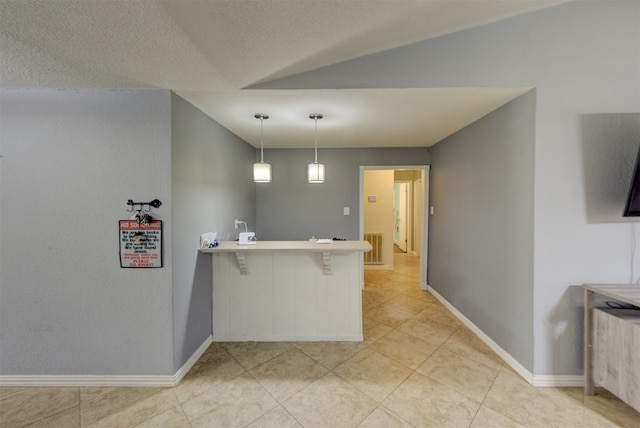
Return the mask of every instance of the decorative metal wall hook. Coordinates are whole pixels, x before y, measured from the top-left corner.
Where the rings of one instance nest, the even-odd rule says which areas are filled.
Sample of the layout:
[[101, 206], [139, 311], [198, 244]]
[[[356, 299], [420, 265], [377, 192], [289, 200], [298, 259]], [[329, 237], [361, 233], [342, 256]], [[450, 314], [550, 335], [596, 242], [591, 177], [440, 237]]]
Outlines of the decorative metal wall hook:
[[[139, 225], [149, 225], [153, 220], [152, 216], [149, 214], [151, 211], [151, 207], [158, 208], [163, 204], [159, 199], [155, 199], [149, 202], [134, 202], [133, 200], [129, 199], [126, 204], [132, 207], [128, 212], [132, 212], [136, 211], [136, 214], [130, 219], [137, 220]], [[136, 205], [138, 207], [136, 210]], [[145, 206], [147, 207], [145, 210]]]
[[[131, 199], [129, 199], [126, 204], [132, 206], [131, 210], [126, 211], [133, 212], [136, 205], [140, 205], [140, 210], [143, 210], [143, 209], [145, 205], [149, 207], [159, 208], [162, 204], [161, 200], [155, 199], [149, 202], [135, 202]], [[151, 210], [149, 209], [148, 210], [144, 210], [149, 212]]]

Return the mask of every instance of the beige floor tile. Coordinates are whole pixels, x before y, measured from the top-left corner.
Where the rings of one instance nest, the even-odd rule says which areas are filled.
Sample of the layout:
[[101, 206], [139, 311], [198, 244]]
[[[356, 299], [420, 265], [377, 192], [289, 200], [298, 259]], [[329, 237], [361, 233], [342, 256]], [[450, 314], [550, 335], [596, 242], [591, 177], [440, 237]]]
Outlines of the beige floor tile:
[[219, 347], [214, 349], [212, 352], [208, 352], [203, 355], [175, 389], [175, 393], [181, 403], [206, 391], [207, 390], [227, 380], [237, 376], [245, 371], [241, 365], [223, 348]]
[[308, 356], [297, 348], [293, 348], [248, 371], [277, 401], [281, 402], [302, 389], [327, 373], [328, 369]]
[[357, 425], [377, 406], [377, 402], [337, 376], [329, 373], [282, 403], [284, 408], [305, 428], [322, 427], [352, 427]]
[[372, 275], [370, 275], [365, 272], [365, 283], [364, 290], [382, 289], [386, 287], [385, 286], [386, 280], [380, 279], [382, 278], [377, 278]]
[[481, 403], [484, 399], [500, 370], [496, 368], [492, 368], [467, 358], [449, 352], [440, 348], [417, 369], [418, 372], [442, 384], [449, 386], [454, 390], [461, 393], [469, 398]]
[[303, 428], [282, 406], [278, 406], [273, 409], [247, 426], [247, 428]]
[[376, 305], [381, 303], [383, 300], [377, 298], [377, 296], [369, 291], [363, 291], [362, 294], [362, 304], [363, 308], [370, 307], [372, 307]]
[[382, 404], [395, 413], [401, 416], [415, 426], [420, 427], [468, 427], [476, 414], [480, 404], [455, 391], [448, 387], [418, 373], [414, 373], [395, 390]]
[[190, 428], [191, 426], [180, 405], [174, 407], [152, 418], [141, 424], [136, 426], [136, 428]]
[[193, 428], [217, 426], [222, 427], [242, 427], [264, 415], [278, 404], [274, 398], [254, 379], [247, 372], [235, 378], [226, 381], [183, 403], [182, 407]]
[[387, 283], [389, 289], [393, 291], [398, 295], [406, 296], [406, 294], [411, 292], [416, 289], [419, 289], [419, 284], [417, 281], [405, 280], [394, 280]]
[[365, 278], [370, 280], [368, 284], [377, 282], [386, 281], [392, 279], [394, 275], [394, 271], [390, 269], [369, 269], [365, 268]]
[[498, 375], [483, 404], [495, 411], [525, 426], [563, 427], [578, 426], [582, 425], [584, 412], [584, 406], [570, 394], [558, 388], [533, 387], [511, 370], [503, 368]]
[[0, 401], [0, 427], [4, 428], [19, 427], [33, 423], [45, 418], [78, 406], [80, 402], [79, 388], [75, 387], [62, 388], [52, 387], [32, 387], [28, 388], [21, 388], [13, 390], [5, 389], [3, 392], [3, 397]]
[[[584, 400], [585, 396], [584, 393], [584, 389], [581, 385], [581, 387], [563, 387], [545, 388], [548, 390], [556, 390], [561, 393], [572, 399], [577, 403], [584, 406]], [[505, 369], [509, 369], [512, 373], [518, 375], [515, 371], [508, 366], [505, 365]], [[543, 386], [539, 388], [544, 388]]]
[[493, 410], [487, 407], [482, 406], [477, 413], [472, 423], [470, 428], [494, 428], [498, 427], [503, 428], [524, 428], [524, 426]]
[[411, 288], [402, 294], [418, 299], [420, 299], [430, 304], [436, 304], [441, 305], [437, 298], [427, 291], [424, 291], [420, 289], [419, 285]]
[[366, 329], [380, 324], [379, 322], [365, 317], [364, 316], [362, 322], [363, 326], [363, 330], [367, 330]]
[[389, 288], [388, 284], [392, 277], [387, 275], [385, 278], [379, 277], [381, 278], [368, 279], [365, 276], [365, 284], [364, 291], [381, 290], [385, 290]]
[[81, 388], [80, 397], [81, 397], [80, 414], [81, 426], [94, 428], [103, 427], [133, 427], [154, 417], [179, 404], [173, 389], [169, 388], [139, 387], [108, 387], [104, 388]]
[[400, 274], [392, 270], [386, 270], [377, 270], [376, 276], [369, 282], [365, 282], [365, 286], [380, 287], [384, 288], [389, 286], [389, 284]]
[[385, 302], [384, 301], [384, 305], [390, 306], [398, 309], [404, 312], [410, 313], [414, 316], [424, 310], [432, 304], [424, 299], [417, 299], [412, 297], [405, 294], [401, 294], [394, 297]]
[[321, 364], [328, 369], [331, 370], [350, 358], [358, 352], [367, 347], [361, 342], [296, 342], [295, 346], [310, 357]]
[[18, 394], [19, 393], [24, 390], [29, 389], [31, 388], [27, 387], [16, 387], [2, 386], [4, 387], [0, 387], [0, 400], [1, 400], [12, 395]]
[[412, 369], [416, 369], [421, 364], [437, 349], [437, 346], [428, 342], [422, 340], [398, 330], [393, 330], [372, 344], [370, 348]]
[[384, 356], [370, 349], [366, 349], [354, 356], [350, 359], [333, 370], [333, 373], [337, 375], [369, 396], [380, 402], [384, 399], [413, 372], [411, 369]]
[[409, 428], [414, 427], [410, 423], [383, 406], [378, 406], [357, 428]]
[[[50, 428], [54, 427], [73, 428], [80, 428], [80, 406], [76, 406], [76, 407], [64, 410], [58, 413], [40, 420], [32, 424], [25, 425], [24, 428]], [[0, 427], [5, 427], [1, 423]]]
[[363, 337], [364, 335], [363, 345], [369, 346], [393, 330], [392, 328], [383, 324], [374, 321], [370, 323], [365, 323], [363, 326]]
[[386, 284], [378, 284], [373, 286], [367, 287], [362, 291], [362, 301], [364, 307], [373, 306], [384, 302], [400, 294], [397, 291], [390, 288], [388, 283]]
[[585, 414], [585, 426], [596, 427], [598, 422], [604, 426], [614, 426], [634, 428], [640, 427], [640, 413], [619, 399], [604, 388], [596, 388], [594, 396], [584, 396]]
[[640, 425], [635, 421], [633, 422], [623, 423], [616, 423], [613, 419], [612, 415], [602, 415], [591, 409], [585, 407], [584, 412], [584, 428], [636, 428]]
[[397, 328], [404, 322], [411, 318], [414, 314], [396, 308], [392, 306], [388, 306], [384, 303], [365, 309], [363, 311], [364, 316], [379, 322], [392, 328]]
[[442, 347], [445, 350], [460, 355], [478, 362], [490, 367], [498, 369], [504, 366], [504, 361], [480, 339], [474, 334], [465, 329], [459, 329], [446, 342]]
[[232, 356], [247, 370], [259, 365], [292, 348], [293, 345], [289, 342], [235, 342], [231, 343], [224, 343], [224, 346], [227, 351]]
[[399, 326], [398, 330], [413, 336], [437, 346], [439, 346], [447, 340], [456, 330], [455, 328], [432, 321], [419, 321], [414, 318], [413, 317]]
[[438, 303], [429, 306], [415, 316], [415, 319], [421, 321], [435, 321], [445, 325], [450, 326], [455, 328], [459, 328], [463, 327], [463, 323], [458, 319], [445, 307], [442, 304]]
[[365, 308], [379, 304], [384, 302], [399, 294], [396, 291], [381, 287], [366, 287], [362, 292], [363, 309]]
[[413, 286], [420, 286], [420, 278], [418, 274], [412, 272], [419, 269], [419, 265], [415, 266], [406, 266], [398, 268], [399, 272], [391, 281], [396, 283], [399, 282]]

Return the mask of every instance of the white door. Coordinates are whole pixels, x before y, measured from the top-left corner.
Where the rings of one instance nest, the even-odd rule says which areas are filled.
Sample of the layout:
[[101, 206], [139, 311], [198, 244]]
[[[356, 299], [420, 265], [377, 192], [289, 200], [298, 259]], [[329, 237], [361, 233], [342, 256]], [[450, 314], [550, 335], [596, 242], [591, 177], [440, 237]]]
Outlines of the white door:
[[396, 243], [403, 252], [407, 252], [407, 227], [408, 223], [407, 218], [408, 212], [407, 208], [408, 198], [408, 187], [407, 183], [394, 183], [396, 184], [395, 188], [397, 193], [396, 198], [398, 202], [396, 209], [395, 228]]
[[416, 255], [421, 256], [423, 234], [424, 212], [424, 195], [423, 180], [419, 179], [414, 182], [414, 202], [413, 207], [414, 211], [413, 234], [414, 238], [413, 249]]

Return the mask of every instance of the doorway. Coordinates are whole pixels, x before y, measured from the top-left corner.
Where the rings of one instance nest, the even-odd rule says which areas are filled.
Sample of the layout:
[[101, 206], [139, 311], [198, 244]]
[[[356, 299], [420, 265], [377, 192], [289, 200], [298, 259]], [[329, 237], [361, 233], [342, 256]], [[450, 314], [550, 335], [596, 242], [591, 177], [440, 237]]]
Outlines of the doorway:
[[393, 269], [393, 259], [394, 247], [405, 253], [419, 257], [420, 289], [427, 290], [428, 210], [425, 206], [428, 202], [429, 165], [423, 166], [360, 166], [360, 239], [373, 238], [382, 242], [379, 248], [373, 249], [382, 252], [379, 263], [364, 265], [365, 269]]

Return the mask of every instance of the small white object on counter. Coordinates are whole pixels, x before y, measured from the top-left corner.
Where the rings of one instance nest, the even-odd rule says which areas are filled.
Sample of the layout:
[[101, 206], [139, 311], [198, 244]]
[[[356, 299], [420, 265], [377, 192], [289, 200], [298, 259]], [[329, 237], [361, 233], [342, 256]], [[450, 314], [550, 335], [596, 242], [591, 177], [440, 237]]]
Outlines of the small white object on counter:
[[255, 239], [255, 232], [243, 232], [239, 233], [239, 241], [238, 245], [255, 245], [257, 241]]

